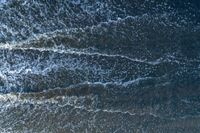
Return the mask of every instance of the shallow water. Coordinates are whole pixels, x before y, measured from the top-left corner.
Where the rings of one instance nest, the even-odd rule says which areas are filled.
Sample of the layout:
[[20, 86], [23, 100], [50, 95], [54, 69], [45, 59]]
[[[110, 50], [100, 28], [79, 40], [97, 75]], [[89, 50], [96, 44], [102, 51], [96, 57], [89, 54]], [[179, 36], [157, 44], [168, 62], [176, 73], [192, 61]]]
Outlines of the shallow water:
[[50, 132], [54, 133], [71, 132], [111, 132], [119, 133], [123, 132], [127, 133], [138, 132], [168, 132], [173, 133], [181, 132], [192, 133], [200, 132], [200, 112], [200, 89], [200, 2], [193, 0], [194, 1], [185, 0], [173, 2], [166, 0], [159, 1], [153, 0], [145, 0], [141, 1], [137, 0], [130, 1], [116, 0], [78, 0], [66, 1], [62, 0], [58, 1], [42, 0], [0, 0], [0, 36], [0, 132]]

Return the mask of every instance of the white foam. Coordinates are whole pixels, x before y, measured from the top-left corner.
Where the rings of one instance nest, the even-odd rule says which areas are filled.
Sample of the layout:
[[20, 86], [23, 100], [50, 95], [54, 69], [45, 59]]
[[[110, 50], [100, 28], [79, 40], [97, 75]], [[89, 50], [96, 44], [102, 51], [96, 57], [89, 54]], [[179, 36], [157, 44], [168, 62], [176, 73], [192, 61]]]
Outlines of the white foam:
[[130, 57], [118, 54], [108, 54], [96, 52], [89, 52], [85, 51], [83, 52], [77, 49], [71, 48], [73, 49], [57, 49], [53, 47], [54, 48], [44, 48], [28, 47], [29, 48], [25, 47], [20, 47], [20, 45], [16, 45], [4, 44], [5, 45], [0, 45], [0, 49], [18, 50], [34, 50], [42, 52], [48, 51], [51, 52], [63, 54], [63, 53], [66, 54], [75, 54], [80, 55], [97, 56], [108, 57], [119, 58], [123, 58], [134, 62], [145, 63], [151, 65], [157, 65], [163, 62], [158, 61], [160, 60], [158, 58], [156, 61], [152, 61], [142, 60], [137, 58], [133, 59], [135, 58], [130, 58]]

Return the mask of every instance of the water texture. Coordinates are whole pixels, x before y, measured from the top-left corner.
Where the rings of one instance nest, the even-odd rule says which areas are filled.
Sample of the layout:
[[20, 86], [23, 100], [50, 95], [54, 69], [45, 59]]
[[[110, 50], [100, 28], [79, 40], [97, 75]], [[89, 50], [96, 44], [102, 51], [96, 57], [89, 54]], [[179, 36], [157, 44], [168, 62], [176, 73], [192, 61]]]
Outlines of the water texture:
[[0, 0], [0, 132], [23, 133], [69, 133], [132, 133], [136, 132], [147, 133], [153, 133], [157, 132], [168, 133], [196, 133], [200, 132], [200, 14], [200, 1], [196, 0], [178, 0], [174, 1], [168, 0], [68, 0]]

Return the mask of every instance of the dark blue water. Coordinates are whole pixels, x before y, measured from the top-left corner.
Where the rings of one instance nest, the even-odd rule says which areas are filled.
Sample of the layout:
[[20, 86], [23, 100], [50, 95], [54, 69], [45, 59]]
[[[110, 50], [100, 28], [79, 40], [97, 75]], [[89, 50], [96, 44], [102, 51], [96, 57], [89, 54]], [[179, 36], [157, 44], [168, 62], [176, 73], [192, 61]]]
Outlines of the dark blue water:
[[174, 1], [168, 0], [75, 0], [68, 1], [62, 0], [57, 1], [49, 0], [0, 0], [0, 132], [77, 132], [129, 133], [139, 132], [196, 133], [200, 132], [199, 118], [200, 114], [200, 20], [200, 1], [196, 0], [178, 0]]

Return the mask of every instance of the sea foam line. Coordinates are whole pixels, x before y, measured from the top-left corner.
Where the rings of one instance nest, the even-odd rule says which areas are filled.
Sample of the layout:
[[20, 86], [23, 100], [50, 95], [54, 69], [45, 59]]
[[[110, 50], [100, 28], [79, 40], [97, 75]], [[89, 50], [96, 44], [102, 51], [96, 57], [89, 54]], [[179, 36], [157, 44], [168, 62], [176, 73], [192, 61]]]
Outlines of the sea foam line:
[[29, 98], [31, 99], [21, 99], [20, 96], [18, 96], [14, 94], [1, 94], [0, 97], [1, 102], [7, 102], [2, 106], [3, 110], [1, 111], [6, 111], [6, 109], [7, 109], [14, 106], [15, 107], [20, 106], [27, 103], [36, 105], [51, 104], [55, 104], [59, 107], [63, 108], [67, 106], [70, 106], [74, 108], [75, 109], [85, 110], [85, 111], [93, 113], [97, 113], [101, 112], [106, 113], [112, 113], [110, 114], [116, 113], [125, 115], [134, 116], [142, 116], [149, 115], [158, 118], [160, 118], [161, 117], [151, 112], [147, 112], [137, 113], [131, 112], [127, 110], [124, 111], [119, 109], [113, 110], [115, 109], [108, 109], [92, 108], [88, 108], [83, 106], [79, 106], [72, 104], [69, 102], [68, 102], [64, 104], [60, 104], [59, 101], [58, 101], [53, 98], [44, 100], [45, 99], [40, 100], [36, 100]]
[[130, 61], [135, 62], [143, 63], [151, 65], [157, 65], [161, 63], [162, 63], [162, 62], [158, 60], [154, 61], [150, 61], [138, 59], [136, 58], [134, 59], [127, 56], [122, 55], [118, 54], [113, 55], [109, 54], [102, 53], [96, 52], [86, 52], [78, 51], [73, 49], [69, 49], [65, 50], [54, 48], [42, 48], [30, 47], [28, 48], [24, 47], [20, 47], [20, 45], [14, 45], [6, 44], [4, 45], [0, 45], [0, 49], [17, 50], [33, 50], [43, 52], [50, 52], [64, 54], [73, 54], [78, 55], [95, 56], [100, 56], [104, 57], [119, 58], [126, 59]]

